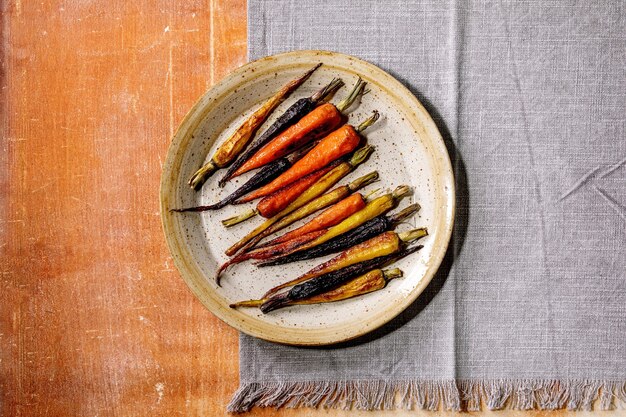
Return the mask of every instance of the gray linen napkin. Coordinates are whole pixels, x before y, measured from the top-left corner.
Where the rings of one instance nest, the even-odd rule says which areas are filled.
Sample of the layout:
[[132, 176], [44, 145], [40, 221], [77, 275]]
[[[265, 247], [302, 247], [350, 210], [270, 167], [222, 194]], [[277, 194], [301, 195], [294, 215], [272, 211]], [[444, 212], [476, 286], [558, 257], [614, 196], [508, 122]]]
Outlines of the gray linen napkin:
[[588, 409], [597, 398], [601, 409], [626, 399], [626, 4], [621, 1], [584, 2], [558, 1], [475, 2], [471, 1], [326, 1], [248, 0], [249, 54], [251, 59], [294, 49], [326, 49], [352, 54], [376, 64], [402, 80], [429, 110], [447, 142], [457, 179], [457, 217], [453, 241], [441, 271], [416, 303], [388, 326], [360, 340], [332, 348], [317, 349], [280, 346], [242, 335], [240, 342], [241, 385], [228, 408], [240, 412], [256, 405], [379, 408], [405, 407], [479, 409], [482, 400], [487, 407]]

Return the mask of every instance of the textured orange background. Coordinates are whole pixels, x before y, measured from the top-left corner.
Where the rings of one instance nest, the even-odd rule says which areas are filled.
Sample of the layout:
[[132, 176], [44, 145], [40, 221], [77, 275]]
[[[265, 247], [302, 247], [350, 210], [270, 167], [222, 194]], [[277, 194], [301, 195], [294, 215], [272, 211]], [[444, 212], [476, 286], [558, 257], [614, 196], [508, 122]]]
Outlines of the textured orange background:
[[[209, 0], [189, 2], [67, 1], [20, 2], [2, 2], [2, 39], [1, 106], [2, 151], [0, 155], [0, 257], [2, 277], [0, 328], [0, 414], [7, 416], [42, 416], [221, 415], [238, 382], [238, 334], [216, 319], [193, 297], [174, 268], [163, 239], [158, 210], [158, 188], [161, 168], [171, 136], [187, 110], [211, 85], [246, 60], [246, 0]], [[359, 412], [296, 410], [255, 410], [254, 415], [373, 415]], [[545, 413], [514, 413], [527, 416]]]

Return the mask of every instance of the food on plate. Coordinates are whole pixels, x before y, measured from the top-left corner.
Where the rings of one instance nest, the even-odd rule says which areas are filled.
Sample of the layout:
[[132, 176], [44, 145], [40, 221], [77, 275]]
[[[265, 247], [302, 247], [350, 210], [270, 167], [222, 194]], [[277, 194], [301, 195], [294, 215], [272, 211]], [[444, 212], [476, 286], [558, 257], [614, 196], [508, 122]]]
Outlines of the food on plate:
[[294, 286], [288, 291], [270, 296], [260, 307], [262, 313], [268, 313], [274, 310], [288, 306], [291, 303], [307, 299], [331, 290], [355, 277], [368, 272], [373, 269], [379, 268], [417, 251], [423, 247], [422, 245], [416, 245], [407, 247], [399, 252], [371, 259], [354, 264], [345, 267], [316, 277]]
[[287, 227], [297, 221], [303, 219], [316, 212], [338, 202], [349, 194], [362, 188], [378, 180], [379, 176], [377, 170], [356, 179], [347, 185], [340, 186], [310, 201], [303, 206], [282, 218], [247, 243], [242, 249], [244, 251], [248, 250], [256, 246], [258, 242], [270, 235]]
[[[317, 171], [311, 173], [291, 184], [265, 197], [258, 203], [256, 208], [224, 220], [221, 222], [227, 227], [241, 222], [258, 214], [266, 218], [272, 217], [284, 209], [308, 189], [313, 188], [307, 193], [319, 195], [327, 190], [348, 174], [355, 168], [366, 160], [369, 155], [374, 149], [372, 146], [366, 145], [353, 153], [350, 157], [341, 158], [324, 167]], [[240, 204], [239, 200], [234, 203]]]
[[292, 280], [275, 287], [268, 291], [264, 296], [268, 297], [276, 293], [282, 289], [295, 285], [313, 278], [345, 267], [353, 264], [399, 252], [410, 243], [419, 239], [427, 235], [426, 228], [419, 228], [405, 232], [397, 233], [393, 231], [384, 232], [366, 241], [351, 247], [330, 260], [319, 265], [298, 277]]
[[320, 257], [341, 251], [386, 231], [391, 230], [420, 209], [419, 204], [414, 203], [394, 215], [389, 216], [382, 214], [345, 233], [330, 240], [316, 247], [303, 251], [296, 252], [257, 264], [258, 267], [263, 267], [277, 265]]
[[[399, 224], [421, 209], [417, 202], [392, 215], [387, 213], [412, 191], [408, 185], [401, 185], [383, 195], [373, 196], [378, 190], [365, 195], [356, 191], [379, 179], [378, 171], [374, 171], [342, 186], [331, 188], [367, 160], [374, 147], [365, 143], [361, 133], [379, 119], [378, 110], [356, 127], [346, 124], [344, 114], [358, 98], [366, 94], [364, 81], [359, 77], [351, 92], [337, 105], [326, 102], [344, 83], [336, 77], [309, 97], [300, 98], [278, 117], [260, 136], [253, 140], [256, 132], [280, 103], [311, 76], [320, 64], [288, 83], [242, 123], [232, 135], [218, 147], [211, 160], [194, 174], [188, 183], [197, 191], [217, 169], [229, 167], [218, 183], [221, 188], [230, 179], [259, 168], [251, 178], [227, 196], [213, 204], [172, 210], [177, 212], [218, 210], [228, 205], [244, 204], [259, 199], [255, 208], [221, 221], [227, 228], [260, 214], [265, 220], [224, 251], [230, 258], [216, 271], [215, 282], [220, 286], [220, 276], [229, 266], [253, 259], [256, 267], [265, 267], [306, 260], [337, 253], [334, 257], [268, 290], [261, 299], [236, 302], [231, 307], [258, 307], [264, 314], [287, 306], [335, 302], [383, 289], [389, 280], [402, 276], [401, 269], [381, 269], [393, 262], [421, 249], [415, 242], [428, 235], [427, 228], [417, 228], [403, 232], [393, 231]], [[302, 219], [301, 225], [279, 235], [273, 235]]]
[[261, 248], [257, 248], [247, 252], [242, 252], [236, 255], [219, 267], [215, 275], [216, 282], [220, 283], [220, 276], [229, 266], [236, 264], [252, 259], [260, 260], [273, 257], [289, 251], [322, 235], [326, 230], [318, 230], [302, 234], [288, 241], [274, 245]]
[[231, 136], [222, 143], [212, 156], [210, 161], [195, 172], [187, 183], [196, 190], [199, 190], [209, 177], [216, 171], [227, 166], [234, 161], [250, 141], [256, 132], [278, 105], [290, 94], [307, 80], [315, 70], [323, 64], [319, 63], [300, 77], [293, 80], [284, 86], [241, 124]]
[[347, 97], [336, 106], [330, 103], [326, 103], [316, 108], [305, 116], [298, 122], [276, 137], [253, 155], [234, 172], [229, 176], [232, 178], [264, 165], [324, 136], [340, 126], [343, 120], [342, 113], [348, 109], [364, 90], [366, 83], [359, 78], [353, 89]]
[[291, 155], [278, 159], [267, 165], [260, 170], [241, 186], [229, 195], [221, 200], [217, 203], [209, 205], [191, 207], [179, 209], [172, 209], [172, 211], [179, 212], [198, 212], [221, 209], [227, 205], [231, 204], [240, 197], [269, 182], [278, 176], [292, 166], [293, 161], [304, 154], [292, 153]]
[[275, 245], [287, 241], [299, 236], [311, 232], [327, 228], [335, 225], [356, 212], [364, 208], [366, 204], [366, 197], [359, 193], [355, 193], [350, 195], [327, 209], [303, 225], [280, 236], [275, 238], [260, 247]]
[[220, 187], [223, 187], [237, 169], [247, 161], [260, 149], [270, 141], [297, 122], [313, 110], [319, 104], [328, 97], [333, 95], [344, 83], [339, 79], [335, 78], [328, 84], [311, 96], [300, 99], [293, 104], [280, 116], [276, 120], [264, 133], [252, 142], [246, 149], [229, 167], [227, 171], [218, 183]]
[[253, 230], [233, 245], [226, 251], [226, 255], [231, 256], [237, 252], [257, 236], [262, 233], [276, 222], [324, 193], [366, 159], [369, 154], [373, 151], [373, 147], [366, 145], [355, 152], [348, 162], [342, 162], [322, 177], [314, 184], [303, 192], [285, 208], [279, 213], [268, 219], [262, 224]]
[[283, 235], [289, 237], [284, 239], [279, 239], [274, 243], [265, 245], [255, 249], [244, 251], [232, 258], [221, 266], [217, 271], [217, 275], [221, 274], [224, 270], [230, 266], [250, 259], [261, 260], [278, 256], [314, 239], [320, 236], [325, 232], [327, 228], [334, 225], [365, 206], [367, 200], [359, 193], [355, 193], [346, 198], [329, 208], [301, 227]]
[[305, 176], [352, 152], [363, 142], [360, 133], [373, 124], [379, 117], [379, 113], [375, 110], [373, 115], [364, 121], [357, 127], [355, 128], [347, 124], [329, 134], [324, 138], [290, 168], [268, 184], [256, 190], [239, 200], [242, 202], [247, 202], [271, 194]]
[[[401, 277], [403, 273], [399, 268], [384, 270], [374, 269], [335, 288], [326, 292], [298, 301], [290, 301], [284, 306], [315, 304], [326, 303], [340, 301], [366, 294], [383, 289], [389, 281], [395, 278]], [[269, 300], [265, 298], [266, 299], [240, 301], [230, 305], [231, 308], [246, 307], [259, 307]]]
[[281, 211], [297, 198], [306, 190], [315, 184], [329, 172], [334, 170], [342, 161], [335, 161], [330, 164], [302, 177], [296, 181], [263, 198], [257, 203], [256, 212], [266, 218], [270, 218]]
[[[292, 253], [309, 250], [356, 228], [371, 219], [377, 216], [385, 213], [395, 207], [401, 199], [410, 193], [411, 189], [406, 184], [398, 187], [391, 193], [386, 194], [375, 199], [370, 202], [361, 210], [353, 214], [338, 224], [328, 229], [325, 234], [306, 244], [300, 246], [291, 252]], [[290, 255], [289, 253], [282, 256]]]

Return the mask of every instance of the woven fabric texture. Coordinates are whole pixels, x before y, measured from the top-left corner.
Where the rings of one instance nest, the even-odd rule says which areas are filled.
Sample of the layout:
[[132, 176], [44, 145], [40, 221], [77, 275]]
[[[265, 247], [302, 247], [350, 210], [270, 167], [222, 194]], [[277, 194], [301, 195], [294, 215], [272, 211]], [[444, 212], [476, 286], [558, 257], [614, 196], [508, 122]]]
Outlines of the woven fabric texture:
[[515, 1], [326, 1], [249, 0], [249, 59], [297, 49], [325, 49], [351, 54], [376, 64], [399, 79], [414, 92], [433, 117], [449, 147], [457, 184], [456, 224], [448, 255], [438, 275], [417, 302], [389, 325], [353, 343], [322, 349], [285, 347], [242, 335], [240, 344], [241, 386], [229, 408], [242, 411], [254, 405], [323, 406], [378, 408], [409, 406], [477, 409], [482, 399], [490, 408], [589, 408], [596, 398], [602, 408], [611, 408], [616, 397], [624, 401], [626, 374], [626, 9], [625, 2]]

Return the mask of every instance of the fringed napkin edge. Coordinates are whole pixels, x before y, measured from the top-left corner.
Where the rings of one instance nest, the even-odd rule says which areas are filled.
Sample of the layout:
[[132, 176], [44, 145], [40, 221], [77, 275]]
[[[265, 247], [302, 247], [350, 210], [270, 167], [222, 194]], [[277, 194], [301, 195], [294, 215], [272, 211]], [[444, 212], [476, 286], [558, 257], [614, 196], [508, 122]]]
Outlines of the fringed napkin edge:
[[297, 408], [330, 408], [370, 410], [415, 409], [465, 411], [475, 411], [485, 408], [492, 410], [504, 409], [529, 410], [533, 409], [550, 410], [565, 408], [569, 410], [614, 409], [618, 401], [626, 405], [626, 381], [607, 381], [576, 379], [558, 380], [520, 380], [501, 379], [497, 380], [411, 380], [390, 382], [378, 380], [291, 382], [254, 382], [242, 383], [226, 409], [232, 413], [245, 412], [254, 407]]

